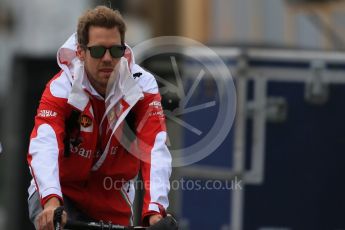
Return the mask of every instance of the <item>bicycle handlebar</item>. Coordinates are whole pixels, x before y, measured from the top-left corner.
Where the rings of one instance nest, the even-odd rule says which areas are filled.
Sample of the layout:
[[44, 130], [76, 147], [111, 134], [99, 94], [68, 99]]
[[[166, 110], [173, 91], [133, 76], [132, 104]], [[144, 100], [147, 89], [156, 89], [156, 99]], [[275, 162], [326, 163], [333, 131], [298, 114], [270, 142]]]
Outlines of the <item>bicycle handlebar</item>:
[[[159, 221], [158, 223], [154, 225], [149, 227], [133, 226], [124, 226], [116, 225], [109, 223], [104, 223], [103, 221], [97, 222], [87, 222], [68, 220], [65, 226], [64, 225], [64, 229], [75, 230], [178, 230], [178, 224], [176, 220], [171, 216], [167, 216]], [[61, 225], [60, 227], [62, 213], [64, 209], [63, 207], [58, 207], [54, 212], [54, 226], [55, 230], [62, 230]]]
[[118, 225], [114, 225], [110, 223], [96, 222], [88, 222], [74, 221], [68, 220], [65, 226], [64, 225], [64, 229], [77, 230], [145, 230], [149, 229], [145, 227], [122, 226]]

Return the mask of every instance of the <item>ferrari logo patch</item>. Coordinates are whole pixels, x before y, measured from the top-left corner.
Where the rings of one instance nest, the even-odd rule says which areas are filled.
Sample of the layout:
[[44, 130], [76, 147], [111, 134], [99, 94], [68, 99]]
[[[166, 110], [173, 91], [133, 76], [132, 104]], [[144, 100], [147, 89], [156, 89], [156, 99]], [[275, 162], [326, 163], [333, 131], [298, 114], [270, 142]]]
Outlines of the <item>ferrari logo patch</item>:
[[81, 115], [80, 120], [81, 127], [82, 125], [85, 129], [86, 128], [92, 125], [92, 119], [86, 115]]

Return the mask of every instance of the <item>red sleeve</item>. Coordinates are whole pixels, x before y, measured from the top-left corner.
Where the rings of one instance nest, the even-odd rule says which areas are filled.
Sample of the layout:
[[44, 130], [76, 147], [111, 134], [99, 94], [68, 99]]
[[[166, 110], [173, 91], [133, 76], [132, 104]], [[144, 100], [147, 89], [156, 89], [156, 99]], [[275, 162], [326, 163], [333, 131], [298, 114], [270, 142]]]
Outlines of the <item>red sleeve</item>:
[[165, 214], [165, 210], [169, 204], [168, 199], [168, 193], [170, 188], [170, 184], [169, 180], [171, 172], [171, 156], [166, 144], [167, 133], [166, 132], [165, 118], [161, 104], [161, 96], [158, 94], [154, 94], [144, 93], [144, 99], [139, 101], [133, 109], [136, 115], [137, 131], [137, 137], [139, 148], [141, 152], [141, 172], [145, 188], [142, 216], [143, 220], [147, 223], [147, 217], [151, 215], [159, 213], [164, 216]]
[[62, 196], [59, 177], [58, 157], [60, 152], [64, 152], [64, 146], [63, 142], [64, 138], [65, 118], [67, 103], [67, 99], [63, 98], [54, 97], [51, 91], [50, 86], [51, 82], [47, 84], [47, 85], [40, 102], [35, 119], [35, 125], [31, 134], [30, 139], [29, 152], [28, 150], [27, 159], [31, 173], [35, 182], [36, 188], [39, 193], [42, 205], [52, 196], [57, 196], [62, 202]]

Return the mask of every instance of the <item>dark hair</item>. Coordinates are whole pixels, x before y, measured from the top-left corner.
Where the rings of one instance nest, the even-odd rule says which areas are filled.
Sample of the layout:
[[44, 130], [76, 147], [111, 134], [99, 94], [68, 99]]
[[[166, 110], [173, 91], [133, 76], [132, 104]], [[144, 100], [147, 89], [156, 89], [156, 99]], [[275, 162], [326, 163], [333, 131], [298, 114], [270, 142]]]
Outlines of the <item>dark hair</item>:
[[125, 37], [126, 26], [124, 21], [119, 11], [111, 9], [105, 6], [97, 6], [97, 7], [86, 12], [80, 17], [78, 21], [77, 32], [78, 42], [82, 47], [86, 47], [89, 41], [89, 30], [90, 26], [95, 26], [107, 28], [111, 29], [112, 28], [117, 27], [120, 33], [121, 41], [122, 45], [124, 45]]

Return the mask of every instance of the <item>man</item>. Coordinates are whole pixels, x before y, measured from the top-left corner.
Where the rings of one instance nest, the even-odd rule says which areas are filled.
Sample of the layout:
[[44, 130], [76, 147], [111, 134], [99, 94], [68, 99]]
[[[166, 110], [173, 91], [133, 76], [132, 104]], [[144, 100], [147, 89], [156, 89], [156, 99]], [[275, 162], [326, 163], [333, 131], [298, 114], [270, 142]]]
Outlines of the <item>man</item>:
[[[144, 203], [142, 212], [143, 224], [153, 225], [163, 218], [168, 204], [169, 180], [171, 169], [171, 156], [165, 144], [166, 138], [165, 118], [161, 106], [157, 83], [153, 76], [134, 63], [134, 57], [129, 47], [125, 45], [125, 24], [119, 12], [103, 6], [99, 6], [87, 12], [79, 18], [77, 34], [72, 35], [58, 51], [57, 58], [61, 71], [47, 84], [41, 99], [35, 120], [35, 126], [31, 135], [27, 159], [33, 179], [29, 188], [29, 211], [31, 220], [39, 230], [53, 229], [53, 213], [57, 207], [64, 205], [67, 212], [63, 214], [62, 225], [66, 224], [66, 219], [108, 221], [121, 225], [132, 225], [132, 205], [134, 197], [134, 182], [140, 171], [145, 187]], [[129, 140], [126, 130], [135, 135], [135, 139]]]

